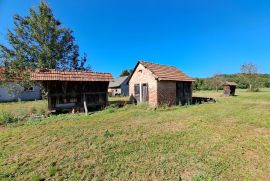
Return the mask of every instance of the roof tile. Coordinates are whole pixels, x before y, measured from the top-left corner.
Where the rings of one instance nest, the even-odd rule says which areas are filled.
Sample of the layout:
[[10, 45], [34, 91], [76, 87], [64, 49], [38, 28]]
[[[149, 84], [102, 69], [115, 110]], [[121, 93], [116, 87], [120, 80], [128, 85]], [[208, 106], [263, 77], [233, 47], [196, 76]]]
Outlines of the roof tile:
[[139, 63], [141, 64], [152, 72], [158, 80], [162, 80], [179, 81], [195, 81], [190, 77], [188, 76], [183, 72], [176, 67], [172, 66], [163, 65], [151, 63], [150, 62], [140, 61]]

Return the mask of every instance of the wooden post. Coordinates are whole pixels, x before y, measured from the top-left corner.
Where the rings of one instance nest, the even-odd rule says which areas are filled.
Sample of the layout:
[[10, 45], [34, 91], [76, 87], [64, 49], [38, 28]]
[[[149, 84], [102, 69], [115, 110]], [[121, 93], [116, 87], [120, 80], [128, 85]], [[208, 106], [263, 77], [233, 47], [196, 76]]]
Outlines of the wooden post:
[[83, 101], [85, 113], [85, 115], [88, 115], [88, 108], [87, 107], [86, 96], [84, 92], [83, 96], [83, 100], [85, 101]]
[[140, 102], [142, 102], [142, 83], [140, 81]]

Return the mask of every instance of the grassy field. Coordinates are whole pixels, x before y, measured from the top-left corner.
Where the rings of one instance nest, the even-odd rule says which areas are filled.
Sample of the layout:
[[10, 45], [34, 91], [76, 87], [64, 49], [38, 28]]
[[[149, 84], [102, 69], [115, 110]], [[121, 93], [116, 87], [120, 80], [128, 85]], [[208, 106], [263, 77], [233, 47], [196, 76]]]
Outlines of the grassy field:
[[[134, 106], [127, 106], [121, 109], [111, 108], [86, 116], [82, 114], [78, 115], [64, 115], [52, 116], [41, 121], [28, 121], [23, 124], [15, 124], [0, 128], [0, 180], [39, 180], [43, 179], [52, 180], [179, 180], [180, 176], [182, 180], [270, 180], [270, 90], [265, 88], [262, 92], [250, 93], [243, 91], [237, 91], [238, 96], [232, 97], [222, 97], [221, 93], [209, 92], [196, 92], [195, 95], [213, 97], [217, 99], [216, 104], [208, 104], [178, 107], [153, 109], [144, 105]], [[16, 110], [22, 110], [28, 105], [45, 104], [41, 102], [5, 104], [0, 104], [0, 108], [16, 113]]]

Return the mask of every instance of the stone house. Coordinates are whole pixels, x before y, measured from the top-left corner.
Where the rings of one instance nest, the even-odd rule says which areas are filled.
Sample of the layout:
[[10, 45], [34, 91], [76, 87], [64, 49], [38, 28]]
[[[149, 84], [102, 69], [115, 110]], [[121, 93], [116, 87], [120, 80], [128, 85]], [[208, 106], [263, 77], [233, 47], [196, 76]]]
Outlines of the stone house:
[[129, 87], [127, 83], [128, 79], [128, 76], [123, 76], [118, 78], [117, 78], [112, 81], [109, 83], [109, 87], [108, 91], [110, 96], [117, 96], [115, 95], [128, 96], [129, 94]]
[[145, 102], [152, 106], [156, 106], [165, 104], [168, 105], [181, 105], [190, 104], [192, 101], [192, 85], [193, 79], [181, 71], [177, 68], [173, 66], [161, 65], [143, 61], [139, 61], [136, 65], [133, 71], [128, 80], [129, 86], [129, 95], [135, 97], [137, 102]]

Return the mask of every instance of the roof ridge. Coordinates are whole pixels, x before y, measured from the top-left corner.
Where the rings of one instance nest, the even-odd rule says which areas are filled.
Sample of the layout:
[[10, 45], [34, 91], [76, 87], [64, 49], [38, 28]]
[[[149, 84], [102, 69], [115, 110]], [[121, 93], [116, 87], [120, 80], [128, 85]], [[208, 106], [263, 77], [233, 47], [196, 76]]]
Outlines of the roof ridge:
[[141, 62], [148, 63], [156, 65], [164, 66], [168, 67], [172, 67], [177, 68], [176, 66], [167, 65], [158, 63], [155, 63], [143, 60], [139, 60], [140, 64]]
[[75, 72], [90, 73], [105, 74], [112, 74], [108, 72], [109, 73], [105, 72], [98, 72], [94, 71], [80, 70], [65, 70], [67, 69], [63, 70], [51, 69], [45, 69], [45, 71], [42, 71], [42, 69], [35, 69], [34, 72], [44, 72], [42, 73], [47, 72], [53, 71], [58, 72]]

